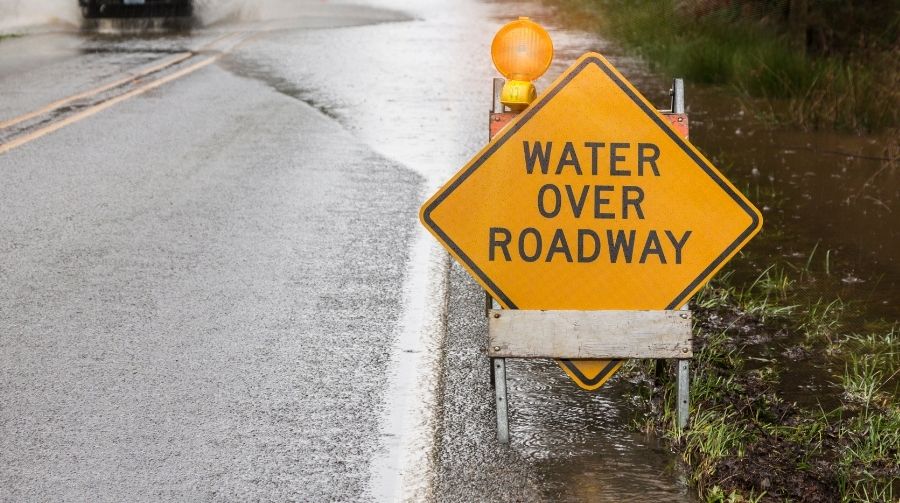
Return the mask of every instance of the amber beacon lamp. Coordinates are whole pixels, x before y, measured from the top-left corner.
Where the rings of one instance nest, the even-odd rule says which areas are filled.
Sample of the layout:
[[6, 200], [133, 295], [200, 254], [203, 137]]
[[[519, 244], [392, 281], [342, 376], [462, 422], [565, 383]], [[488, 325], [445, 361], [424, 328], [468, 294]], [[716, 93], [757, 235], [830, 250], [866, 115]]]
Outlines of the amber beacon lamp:
[[553, 59], [553, 47], [551, 38], [545, 29], [525, 16], [508, 23], [497, 32], [493, 40], [491, 48], [492, 59], [496, 68], [507, 80], [502, 90], [500, 101], [513, 111], [520, 111], [527, 107], [536, 97], [535, 85], [531, 83], [545, 73]]

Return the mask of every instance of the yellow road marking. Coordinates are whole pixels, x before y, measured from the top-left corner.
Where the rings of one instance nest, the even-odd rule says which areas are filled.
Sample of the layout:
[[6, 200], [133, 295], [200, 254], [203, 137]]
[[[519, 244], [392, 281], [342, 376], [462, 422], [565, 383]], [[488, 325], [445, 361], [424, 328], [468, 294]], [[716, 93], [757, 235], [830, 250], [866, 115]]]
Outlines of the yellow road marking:
[[[128, 83], [135, 81], [143, 77], [179, 63], [193, 56], [195, 52], [189, 51], [176, 54], [172, 57], [157, 64], [140, 70], [136, 73], [128, 74], [123, 78], [71, 96], [58, 100], [31, 112], [0, 122], [0, 130], [4, 129], [45, 114], [62, 107], [69, 103], [93, 96]], [[215, 45], [228, 39], [233, 38], [241, 33], [235, 32], [223, 35], [200, 47], [196, 52], [206, 51]]]
[[41, 108], [0, 123], [0, 129], [4, 129], [42, 115], [57, 109], [69, 103], [96, 95], [136, 80], [142, 77], [178, 63], [191, 57], [192, 53], [188, 52], [182, 52], [156, 65], [144, 69], [136, 73], [120, 79], [51, 103]]
[[4, 154], [15, 148], [35, 140], [69, 125], [73, 124], [111, 107], [121, 102], [144, 93], [172, 81], [185, 76], [210, 64], [216, 60], [222, 55], [213, 55], [204, 60], [182, 69], [111, 99], [85, 109], [75, 114], [19, 137], [0, 145], [0, 155]]
[[[252, 35], [236, 41], [235, 44], [219, 53], [199, 62], [181, 69], [137, 88], [105, 101], [86, 108], [79, 112], [13, 139], [0, 145], [0, 156], [18, 147], [96, 114], [121, 102], [156, 88], [164, 84], [185, 76], [212, 63], [228, 52], [242, 45], [256, 35]], [[96, 89], [56, 102], [30, 114], [25, 114], [33, 117], [60, 107], [59, 102], [70, 102], [94, 94], [141, 77], [194, 56], [194, 53], [180, 53], [188, 56], [178, 61], [159, 64], [157, 69], [145, 69], [140, 75], [125, 79], [121, 82], [109, 84], [99, 91]], [[224, 35], [201, 47], [197, 52], [209, 50], [212, 46], [229, 39], [235, 39], [247, 32], [236, 32]]]

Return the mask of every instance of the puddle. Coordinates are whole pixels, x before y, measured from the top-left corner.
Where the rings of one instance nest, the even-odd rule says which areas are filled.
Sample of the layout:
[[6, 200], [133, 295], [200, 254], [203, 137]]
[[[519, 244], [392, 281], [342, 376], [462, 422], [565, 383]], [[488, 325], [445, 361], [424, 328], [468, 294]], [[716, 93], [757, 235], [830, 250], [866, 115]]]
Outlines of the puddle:
[[640, 499], [650, 501], [692, 501], [691, 493], [676, 458], [659, 439], [635, 431], [631, 424], [644, 407], [635, 400], [633, 384], [615, 378], [599, 392], [581, 392], [561, 373], [558, 364], [549, 360], [510, 360], [507, 367], [510, 388], [511, 434], [516, 440], [514, 448], [533, 462], [533, 468], [544, 476], [542, 487], [544, 495], [548, 500], [585, 501], [619, 501]]
[[[845, 306], [840, 334], [866, 333], [879, 324], [883, 330], [900, 320], [900, 165], [896, 140], [888, 134], [858, 135], [829, 132], [805, 132], [771, 124], [745, 110], [734, 96], [715, 88], [689, 87], [688, 100], [692, 123], [692, 138], [761, 209], [765, 219], [764, 230], [732, 264], [738, 284], [750, 285], [765, 268], [778, 263], [795, 281], [808, 268], [807, 279], [793, 283], [791, 296], [802, 303], [840, 299]], [[835, 376], [843, 371], [843, 364], [804, 349], [809, 343], [802, 333], [780, 339], [756, 341], [748, 337], [750, 353], [769, 359], [782, 371], [779, 390], [787, 401], [810, 407], [838, 406]]]

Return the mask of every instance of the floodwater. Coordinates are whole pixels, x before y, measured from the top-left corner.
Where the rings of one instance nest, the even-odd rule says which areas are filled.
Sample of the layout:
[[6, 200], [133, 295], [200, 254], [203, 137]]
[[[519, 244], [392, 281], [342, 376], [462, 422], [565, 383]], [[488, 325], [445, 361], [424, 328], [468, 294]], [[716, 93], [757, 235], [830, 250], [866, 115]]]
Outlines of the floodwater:
[[[896, 130], [875, 134], [862, 134], [828, 131], [806, 131], [771, 120], [771, 108], [788, 109], [789, 103], [766, 103], [760, 100], [742, 98], [731, 88], [699, 85], [686, 81], [686, 103], [691, 125], [690, 140], [741, 190], [761, 209], [765, 220], [762, 232], [722, 271], [734, 274], [730, 282], [738, 288], [749, 288], [766, 268], [783, 269], [793, 282], [786, 304], [827, 304], [837, 299], [844, 306], [837, 335], [848, 334], [885, 333], [900, 324], [900, 143]], [[778, 337], [750, 333], [740, 342], [752, 358], [748, 367], [773, 366], [780, 372], [778, 391], [787, 402], [796, 402], [799, 406], [830, 409], [840, 404], [836, 377], [845, 369], [842, 360], [824, 357], [800, 332]], [[600, 48], [653, 103], [664, 104], [672, 76], [650, 71], [649, 66], [626, 56], [614, 43]], [[570, 25], [590, 25], [567, 14], [561, 17]]]
[[[538, 85], [545, 86], [585, 50], [602, 52], [653, 102], [664, 109], [671, 77], [651, 72], [646, 64], [600, 36], [568, 25], [549, 8], [531, 4], [500, 3], [423, 1], [412, 7], [398, 0], [369, 2], [404, 14], [385, 17], [381, 23], [338, 28], [291, 30], [286, 19], [271, 36], [260, 37], [221, 64], [237, 75], [266, 82], [275, 90], [310, 104], [370, 145], [376, 151], [418, 173], [425, 179], [424, 199], [486, 142], [486, 116], [491, 100], [490, 37], [499, 25], [519, 15], [528, 15], [549, 27], [557, 50], [554, 65]], [[900, 173], [896, 167], [897, 149], [887, 150], [888, 137], [825, 133], [806, 133], [769, 124], [754, 113], [754, 103], [740, 103], [730, 91], [686, 84], [692, 141], [764, 211], [765, 230], [732, 265], [746, 282], [776, 260], [802, 269], [808, 262], [817, 281], [803, 285], [809, 298], [840, 298], [856, 306], [850, 324], [861, 332], [875, 320], [900, 320]], [[579, 391], [552, 361], [512, 361], [508, 368], [513, 442], [510, 447], [539, 478], [540, 495], [548, 500], [615, 501], [663, 500], [693, 501], [676, 458], [659, 440], [636, 432], [632, 422], [640, 406], [635, 385], [617, 377], [597, 393]], [[811, 358], [783, 365], [782, 389], [787, 399], [811, 405], [831, 389], [834, 370]], [[244, 20], [226, 17], [213, 20], [211, 28], [157, 25], [137, 26], [135, 30], [153, 37], [171, 37], [173, 27], [181, 37], [211, 38], [216, 28]], [[101, 50], [103, 37], [130, 36], [126, 24], [101, 23], [85, 32], [87, 50]], [[750, 341], [758, 355], [787, 363], [785, 352], [803, 341], [788, 339]]]
[[[891, 134], [860, 135], [831, 132], [807, 132], [772, 124], [755, 113], [753, 101], [742, 104], [727, 90], [696, 87], [689, 96], [693, 139], [763, 211], [765, 222], [763, 231], [732, 264], [737, 276], [747, 286], [768, 266], [784, 267], [796, 281], [800, 270], [808, 269], [807, 280], [795, 282], [798, 303], [830, 302], [838, 298], [845, 304], [840, 334], [887, 332], [900, 318], [900, 146]], [[773, 362], [782, 373], [779, 388], [785, 400], [811, 407], [838, 405], [835, 375], [842, 373], [844, 364], [812, 354], [804, 358], [788, 357], [787, 352], [806, 343], [803, 333], [779, 339], [748, 339], [749, 351]]]

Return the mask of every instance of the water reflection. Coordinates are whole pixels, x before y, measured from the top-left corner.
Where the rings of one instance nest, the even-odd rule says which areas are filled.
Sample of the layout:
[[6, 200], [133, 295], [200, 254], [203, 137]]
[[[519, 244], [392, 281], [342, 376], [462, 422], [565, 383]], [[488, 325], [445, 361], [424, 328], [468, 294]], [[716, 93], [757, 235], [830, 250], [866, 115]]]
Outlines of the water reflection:
[[555, 362], [548, 360], [509, 360], [507, 368], [510, 391], [510, 408], [511, 434], [515, 440], [511, 446], [534, 464], [536, 472], [544, 475], [544, 496], [549, 500], [578, 501], [620, 501], [624, 498], [659, 501], [691, 501], [691, 492], [683, 481], [681, 468], [672, 455], [658, 439], [636, 432], [631, 424], [638, 411], [633, 408], [634, 385], [615, 376], [600, 392], [585, 392], [577, 388], [560, 370]]

